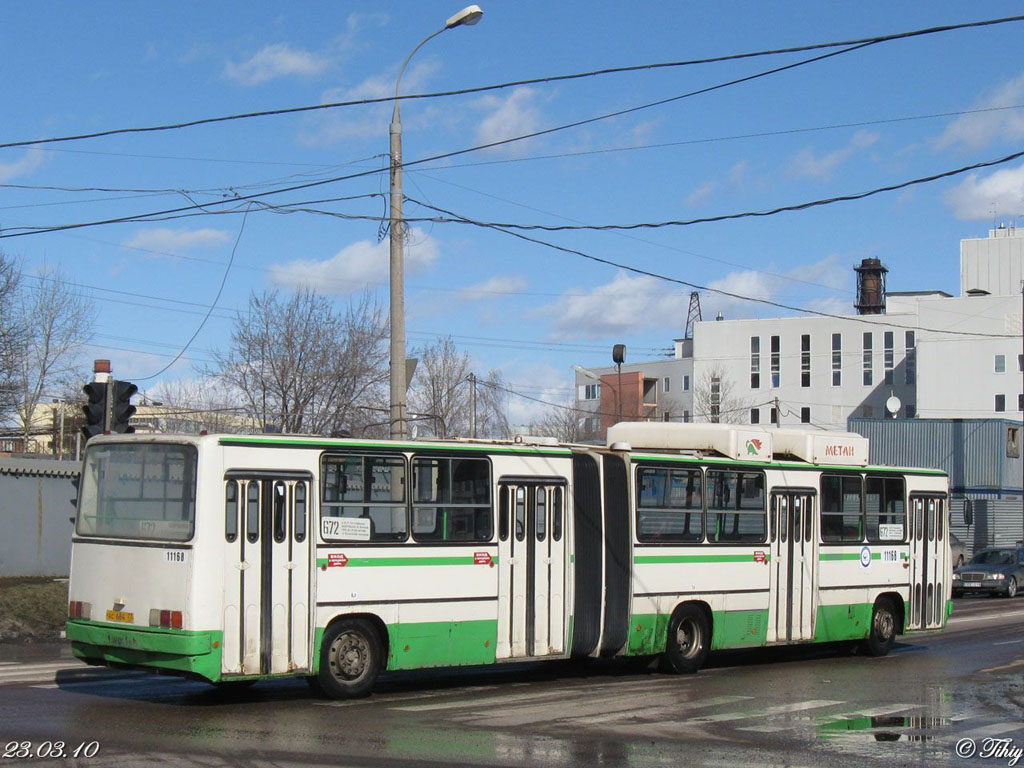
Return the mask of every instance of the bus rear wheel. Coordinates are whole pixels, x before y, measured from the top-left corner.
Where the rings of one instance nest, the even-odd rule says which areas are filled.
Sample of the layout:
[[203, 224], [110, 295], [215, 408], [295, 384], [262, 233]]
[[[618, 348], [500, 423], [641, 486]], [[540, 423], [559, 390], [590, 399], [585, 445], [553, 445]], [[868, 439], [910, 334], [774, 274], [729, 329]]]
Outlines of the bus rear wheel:
[[669, 623], [666, 649], [661, 660], [661, 666], [664, 671], [680, 674], [691, 674], [697, 672], [704, 664], [707, 658], [710, 641], [710, 628], [705, 612], [695, 605], [687, 604], [677, 609]]
[[322, 691], [331, 698], [358, 698], [369, 694], [375, 682], [383, 661], [382, 645], [377, 630], [367, 620], [359, 618], [342, 619], [332, 625], [324, 635], [317, 681]]
[[897, 627], [897, 614], [890, 599], [882, 598], [875, 603], [872, 616], [870, 632], [862, 647], [867, 655], [879, 657], [888, 654], [895, 643]]

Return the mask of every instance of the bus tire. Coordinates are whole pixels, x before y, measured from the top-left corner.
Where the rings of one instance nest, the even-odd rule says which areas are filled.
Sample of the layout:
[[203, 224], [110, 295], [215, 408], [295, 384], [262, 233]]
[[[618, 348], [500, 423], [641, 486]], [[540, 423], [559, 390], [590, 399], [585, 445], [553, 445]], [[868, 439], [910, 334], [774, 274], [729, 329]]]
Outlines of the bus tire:
[[359, 618], [347, 618], [332, 624], [324, 635], [321, 648], [321, 657], [317, 679], [322, 690], [328, 697], [340, 699], [365, 697], [369, 694], [375, 682], [383, 661], [382, 645], [377, 630], [367, 620]]
[[684, 604], [677, 609], [669, 622], [666, 649], [661, 660], [661, 667], [664, 671], [679, 674], [691, 674], [697, 672], [705, 663], [710, 645], [710, 626], [704, 611], [694, 604]]
[[874, 604], [869, 635], [864, 641], [862, 647], [867, 655], [878, 657], [887, 655], [895, 643], [897, 628], [897, 613], [891, 601], [887, 598], [881, 598]]

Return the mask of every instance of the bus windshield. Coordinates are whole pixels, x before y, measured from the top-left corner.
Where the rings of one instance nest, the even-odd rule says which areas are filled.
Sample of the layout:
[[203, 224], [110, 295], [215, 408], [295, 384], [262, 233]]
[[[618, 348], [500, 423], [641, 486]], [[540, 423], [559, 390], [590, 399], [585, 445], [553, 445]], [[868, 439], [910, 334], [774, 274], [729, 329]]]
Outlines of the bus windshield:
[[128, 443], [89, 446], [82, 474], [76, 533], [80, 535], [165, 541], [188, 541], [194, 533], [197, 452], [194, 446], [177, 444]]

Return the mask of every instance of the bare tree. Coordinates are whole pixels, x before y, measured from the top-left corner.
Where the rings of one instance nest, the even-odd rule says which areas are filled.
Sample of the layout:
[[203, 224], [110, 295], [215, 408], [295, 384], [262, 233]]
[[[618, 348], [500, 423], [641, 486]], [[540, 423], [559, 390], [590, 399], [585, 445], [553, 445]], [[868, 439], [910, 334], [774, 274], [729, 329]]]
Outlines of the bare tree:
[[693, 392], [694, 420], [715, 423], [746, 423], [749, 412], [749, 400], [739, 396], [736, 392], [735, 382], [727, 375], [721, 366], [716, 365], [705, 370], [695, 384]]
[[482, 379], [470, 379], [473, 374], [469, 355], [458, 350], [451, 336], [440, 338], [418, 350], [419, 361], [409, 394], [410, 415], [419, 422], [419, 431], [437, 437], [468, 436], [472, 433], [473, 399], [475, 389], [475, 405], [476, 433], [477, 437], [503, 437], [508, 435], [506, 404], [509, 391], [498, 371], [492, 370]]
[[150, 399], [161, 403], [152, 413], [162, 431], [182, 433], [197, 433], [203, 430], [215, 433], [251, 433], [256, 429], [254, 420], [244, 408], [232, 402], [232, 398], [216, 378], [197, 379], [162, 382], [152, 391]]
[[573, 407], [573, 401], [569, 400], [563, 405], [550, 405], [537, 421], [530, 425], [531, 433], [538, 436], [553, 437], [562, 442], [580, 442], [589, 436], [585, 434], [584, 425], [585, 413]]
[[72, 382], [84, 380], [88, 375], [81, 353], [81, 347], [93, 334], [96, 312], [92, 301], [64, 279], [58, 269], [46, 268], [39, 273], [29, 288], [21, 292], [18, 310], [23, 329], [21, 353], [17, 362], [18, 418], [27, 446], [31, 436], [36, 410], [47, 391], [68, 387]]
[[17, 303], [17, 292], [20, 275], [15, 262], [0, 251], [0, 424], [7, 424], [15, 412], [18, 399], [19, 363], [24, 347], [24, 327]]
[[339, 314], [328, 299], [305, 287], [286, 298], [277, 289], [250, 297], [248, 311], [237, 315], [228, 352], [215, 354], [215, 366], [207, 371], [242, 401], [261, 429], [294, 433], [333, 434], [367, 421], [365, 408], [378, 405], [387, 376], [386, 326], [383, 314], [367, 294]]

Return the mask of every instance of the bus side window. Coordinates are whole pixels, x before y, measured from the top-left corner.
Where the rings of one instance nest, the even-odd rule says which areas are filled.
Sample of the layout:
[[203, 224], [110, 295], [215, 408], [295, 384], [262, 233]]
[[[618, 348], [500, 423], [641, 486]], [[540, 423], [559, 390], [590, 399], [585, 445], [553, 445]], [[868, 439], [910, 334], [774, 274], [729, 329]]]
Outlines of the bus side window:
[[515, 510], [515, 537], [517, 541], [523, 541], [525, 537], [526, 521], [526, 514], [525, 491], [523, 487], [516, 487]]
[[562, 508], [563, 492], [561, 487], [556, 487], [553, 492], [552, 513], [552, 522], [551, 526], [552, 532], [552, 539], [557, 542], [561, 540], [562, 534], [562, 518], [563, 512]]
[[294, 540], [300, 543], [304, 541], [306, 536], [306, 530], [307, 514], [306, 509], [307, 487], [305, 482], [298, 482], [295, 487], [295, 494], [293, 530]]
[[233, 480], [228, 480], [226, 484], [225, 515], [225, 537], [227, 542], [232, 543], [237, 539], [238, 529], [238, 504], [237, 497], [238, 489], [237, 482]]
[[286, 535], [287, 488], [283, 481], [275, 481], [272, 494], [273, 502], [273, 538], [276, 543], [281, 543], [285, 541]]
[[507, 540], [509, 536], [509, 489], [506, 485], [499, 488], [499, 539], [503, 541]]
[[247, 488], [246, 515], [246, 538], [251, 543], [257, 542], [259, 538], [259, 485], [257, 481], [249, 481]]
[[542, 486], [536, 489], [536, 537], [538, 541], [544, 541], [546, 536], [547, 488]]

